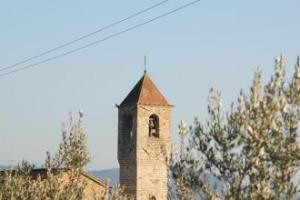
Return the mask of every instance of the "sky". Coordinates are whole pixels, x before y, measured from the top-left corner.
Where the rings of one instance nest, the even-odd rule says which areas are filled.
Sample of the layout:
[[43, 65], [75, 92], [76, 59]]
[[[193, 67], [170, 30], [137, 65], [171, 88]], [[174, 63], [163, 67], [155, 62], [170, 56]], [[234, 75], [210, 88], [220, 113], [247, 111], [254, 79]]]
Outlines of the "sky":
[[[172, 131], [173, 143], [178, 140], [178, 125], [181, 119], [192, 125], [194, 117], [205, 120], [209, 88], [221, 89], [225, 108], [236, 99], [241, 88], [249, 92], [253, 74], [258, 67], [262, 70], [264, 82], [269, 79], [274, 69], [274, 58], [283, 52], [287, 58], [287, 76], [291, 75], [297, 57], [300, 53], [300, 38], [299, 13], [300, 1], [262, 0], [245, 1], [231, 0], [224, 1], [216, 0], [201, 0], [197, 4], [154, 22], [86, 49], [18, 73], [0, 77], [0, 89], [1, 93], [0, 106], [0, 165], [14, 165], [24, 159], [39, 165], [43, 164], [47, 151], [55, 153], [61, 140], [61, 123], [66, 121], [71, 110], [76, 117], [79, 110], [84, 110], [84, 123], [87, 133], [87, 144], [92, 160], [86, 169], [93, 170], [117, 168], [117, 110], [115, 106], [123, 100], [142, 75], [144, 68], [144, 55], [147, 54], [147, 70], [151, 78], [174, 107], [172, 121]], [[1, 26], [0, 39], [0, 68], [15, 63], [110, 24], [158, 2], [153, 0], [109, 1], [89, 0], [85, 1], [61, 0], [44, 1], [34, 0], [22, 1], [13, 0], [0, 2], [0, 22]], [[107, 36], [154, 17], [189, 2], [188, 0], [169, 0], [168, 2], [149, 12], [45, 57], [53, 56]]]

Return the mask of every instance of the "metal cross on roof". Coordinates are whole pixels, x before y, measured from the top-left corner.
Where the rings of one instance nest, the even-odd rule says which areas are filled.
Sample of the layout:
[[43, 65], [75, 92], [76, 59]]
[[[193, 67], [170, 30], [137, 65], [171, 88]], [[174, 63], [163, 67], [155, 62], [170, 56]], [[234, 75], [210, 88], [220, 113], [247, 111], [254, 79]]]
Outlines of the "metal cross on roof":
[[147, 71], [147, 57], [145, 53], [144, 58], [144, 73], [148, 72]]

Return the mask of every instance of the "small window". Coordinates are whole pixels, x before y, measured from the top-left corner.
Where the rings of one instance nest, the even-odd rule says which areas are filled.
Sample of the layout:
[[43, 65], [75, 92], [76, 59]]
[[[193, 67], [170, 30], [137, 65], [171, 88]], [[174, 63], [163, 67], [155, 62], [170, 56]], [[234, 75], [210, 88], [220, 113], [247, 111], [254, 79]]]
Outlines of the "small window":
[[132, 138], [133, 136], [133, 119], [132, 115], [128, 114], [130, 115], [124, 115], [124, 130], [123, 128], [124, 133], [128, 138]]
[[157, 137], [158, 139], [159, 135], [159, 119], [157, 115], [153, 114], [149, 117], [149, 137]]

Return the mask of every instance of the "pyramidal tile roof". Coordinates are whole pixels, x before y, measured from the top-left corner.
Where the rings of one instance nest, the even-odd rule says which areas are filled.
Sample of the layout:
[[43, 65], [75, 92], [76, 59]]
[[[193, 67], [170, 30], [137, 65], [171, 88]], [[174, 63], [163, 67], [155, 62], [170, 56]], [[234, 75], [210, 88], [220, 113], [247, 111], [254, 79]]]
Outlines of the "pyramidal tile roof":
[[139, 104], [140, 105], [145, 105], [166, 106], [170, 106], [170, 105], [166, 99], [161, 93], [150, 78], [146, 71], [141, 79], [138, 82], [123, 101], [120, 105], [120, 107], [122, 107]]

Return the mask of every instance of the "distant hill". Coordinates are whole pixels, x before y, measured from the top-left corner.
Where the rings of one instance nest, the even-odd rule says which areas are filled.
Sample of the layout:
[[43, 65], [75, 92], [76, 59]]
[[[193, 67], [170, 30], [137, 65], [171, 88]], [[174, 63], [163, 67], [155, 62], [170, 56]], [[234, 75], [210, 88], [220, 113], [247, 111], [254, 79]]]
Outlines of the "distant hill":
[[115, 168], [117, 169], [111, 169], [95, 171], [87, 171], [90, 173], [94, 176], [103, 181], [105, 181], [105, 180], [109, 182], [109, 184], [113, 185], [117, 185], [119, 181], [119, 168]]
[[[91, 174], [96, 177], [100, 180], [104, 181], [108, 181], [110, 185], [117, 185], [119, 181], [119, 168], [114, 169], [100, 170], [87, 171]], [[0, 171], [5, 170], [11, 169], [15, 168], [15, 166], [7, 165], [0, 165]]]
[[13, 169], [14, 167], [15, 166], [7, 165], [0, 165], [0, 171], [4, 170]]
[[[107, 181], [112, 185], [117, 185], [119, 181], [119, 168], [115, 168], [117, 169], [98, 170], [88, 171], [90, 173], [94, 176], [103, 181]], [[9, 165], [0, 165], [0, 171], [12, 169], [16, 168], [14, 167], [16, 166]]]

